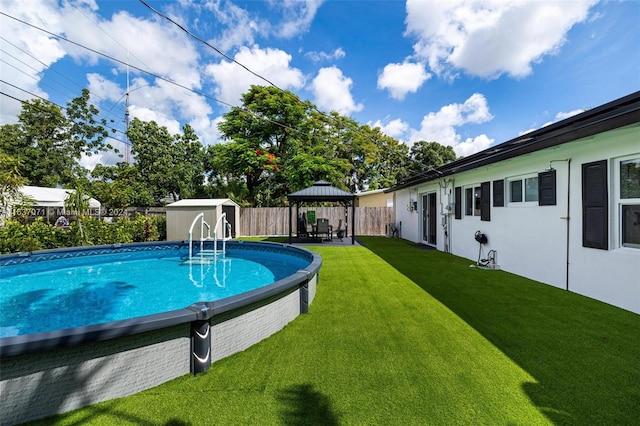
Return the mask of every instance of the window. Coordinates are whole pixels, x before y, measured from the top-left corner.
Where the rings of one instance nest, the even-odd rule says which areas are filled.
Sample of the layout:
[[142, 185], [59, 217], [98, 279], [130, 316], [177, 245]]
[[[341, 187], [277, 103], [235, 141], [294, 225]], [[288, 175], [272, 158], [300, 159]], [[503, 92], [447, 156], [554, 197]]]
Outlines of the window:
[[537, 203], [538, 199], [538, 176], [510, 179], [509, 180], [509, 203]]
[[474, 216], [479, 216], [481, 213], [482, 200], [481, 196], [482, 192], [480, 187], [474, 187]]
[[461, 219], [462, 217], [462, 187], [455, 187], [454, 192], [454, 204], [455, 212], [454, 210], [455, 218], [456, 219]]
[[482, 196], [481, 186], [471, 187], [465, 188], [465, 216], [481, 216], [482, 204]]
[[619, 170], [618, 193], [617, 201], [620, 217], [620, 245], [624, 247], [640, 248], [640, 157], [618, 161]]

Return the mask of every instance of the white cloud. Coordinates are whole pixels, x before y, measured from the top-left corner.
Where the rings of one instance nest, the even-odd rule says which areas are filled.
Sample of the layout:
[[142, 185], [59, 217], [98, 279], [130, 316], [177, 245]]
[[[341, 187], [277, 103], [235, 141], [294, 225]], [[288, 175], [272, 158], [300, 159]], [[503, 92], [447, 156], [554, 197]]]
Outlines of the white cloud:
[[[270, 14], [271, 21], [252, 14], [248, 11], [231, 2], [213, 1], [207, 2], [204, 7], [207, 11], [213, 14], [212, 21], [218, 26], [226, 28], [220, 36], [211, 41], [216, 46], [225, 52], [237, 47], [255, 44], [257, 36], [267, 37], [271, 35], [282, 38], [289, 39], [304, 33], [308, 31], [318, 9], [325, 0], [280, 0], [268, 2], [270, 7], [282, 13], [282, 19], [274, 19], [274, 14]], [[185, 3], [184, 8], [193, 8], [192, 3]], [[197, 20], [201, 21], [206, 18], [203, 16]]]
[[387, 135], [393, 137], [397, 139], [402, 139], [404, 134], [409, 130], [409, 124], [405, 122], [400, 119], [395, 119], [387, 122], [386, 124], [380, 120], [373, 123], [368, 123], [371, 128], [379, 127], [382, 132]]
[[428, 2], [417, 0], [407, 0], [406, 34], [417, 37], [417, 41], [414, 45], [415, 56], [428, 62], [430, 69], [440, 75], [453, 76], [460, 69], [469, 74], [489, 78], [496, 78], [505, 73], [519, 79], [532, 73], [532, 64], [542, 61], [545, 56], [557, 53], [566, 41], [566, 34], [574, 25], [587, 20], [589, 9], [598, 0], [584, 0], [549, 2], [512, 0], [490, 0], [482, 2], [463, 0], [449, 0], [445, 2]]
[[559, 121], [566, 119], [581, 113], [585, 111], [584, 109], [577, 109], [572, 111], [564, 112], [558, 112], [553, 120], [548, 121], [544, 123], [538, 127], [533, 127], [529, 129], [519, 132], [519, 136], [523, 135], [547, 126]]
[[280, 0], [270, 2], [283, 9], [284, 19], [276, 28], [275, 33], [279, 36], [285, 38], [291, 38], [300, 34], [307, 32], [313, 20], [318, 9], [325, 0], [307, 0], [303, 1], [297, 0]]
[[[64, 17], [68, 22], [63, 30], [69, 39], [82, 40], [82, 44], [110, 56], [190, 88], [199, 89], [201, 85], [199, 66], [200, 57], [193, 41], [176, 26], [165, 21], [137, 18], [123, 11], [118, 12], [109, 20], [104, 20], [95, 15], [81, 14], [75, 10]], [[69, 54], [76, 59], [94, 62], [104, 59], [92, 52], [72, 45], [68, 49]], [[116, 67], [121, 72], [126, 71], [126, 66], [118, 63]], [[140, 72], [131, 67], [130, 71], [133, 76]]]
[[452, 146], [457, 155], [469, 155], [487, 148], [495, 141], [484, 134], [463, 140], [456, 128], [466, 124], [477, 124], [489, 121], [493, 118], [490, 112], [486, 99], [483, 95], [475, 93], [462, 104], [452, 104], [444, 106], [437, 112], [432, 112], [424, 116], [421, 123], [420, 129], [410, 131], [409, 144], [420, 140], [435, 141], [443, 145]]
[[[0, 23], [3, 39], [0, 43], [1, 48], [6, 52], [2, 57], [6, 63], [2, 63], [2, 79], [10, 84], [0, 83], [0, 91], [18, 99], [24, 100], [34, 98], [29, 92], [37, 96], [48, 99], [48, 94], [38, 87], [41, 73], [54, 63], [65, 56], [64, 48], [56, 39], [5, 16], [0, 16]], [[38, 2], [10, 1], [2, 0], [2, 11], [8, 15], [40, 27], [50, 28], [52, 32], [60, 30], [61, 20], [55, 4]], [[6, 96], [0, 96], [0, 124], [17, 122], [17, 116], [23, 105], [18, 101]]]
[[269, 23], [250, 16], [249, 12], [230, 2], [211, 1], [206, 3], [205, 8], [214, 14], [213, 21], [219, 25], [228, 28], [211, 43], [225, 52], [237, 46], [241, 46], [246, 44], [250, 45], [254, 44], [256, 35], [268, 33]]
[[[291, 56], [282, 50], [268, 48], [264, 50], [255, 45], [252, 49], [243, 46], [233, 58], [257, 74], [262, 76], [277, 86], [283, 89], [300, 89], [305, 85], [305, 79], [303, 73], [298, 69], [290, 67]], [[268, 85], [267, 82], [250, 73], [235, 63], [228, 61], [221, 61], [220, 63], [208, 65], [205, 72], [210, 75], [217, 85], [216, 96], [223, 101], [234, 105], [239, 104], [241, 95], [247, 91], [251, 85]]]
[[404, 62], [406, 63], [394, 63], [386, 65], [379, 76], [377, 85], [378, 89], [387, 89], [393, 99], [403, 100], [408, 93], [415, 93], [421, 87], [423, 83], [431, 77], [422, 64]]
[[571, 111], [565, 112], [561, 112], [557, 113], [555, 117], [556, 121], [560, 121], [571, 117], [581, 113], [585, 111], [584, 109], [577, 109]]
[[329, 53], [325, 52], [319, 52], [313, 51], [304, 53], [304, 56], [310, 59], [314, 62], [328, 61], [340, 59], [344, 58], [346, 56], [346, 52], [341, 48], [337, 48], [332, 52]]
[[338, 67], [321, 68], [316, 76], [310, 84], [310, 89], [313, 93], [315, 98], [315, 103], [322, 109], [334, 111], [344, 115], [350, 115], [351, 113], [361, 111], [364, 107], [363, 105], [354, 101], [350, 91], [353, 82], [350, 78], [346, 77]]

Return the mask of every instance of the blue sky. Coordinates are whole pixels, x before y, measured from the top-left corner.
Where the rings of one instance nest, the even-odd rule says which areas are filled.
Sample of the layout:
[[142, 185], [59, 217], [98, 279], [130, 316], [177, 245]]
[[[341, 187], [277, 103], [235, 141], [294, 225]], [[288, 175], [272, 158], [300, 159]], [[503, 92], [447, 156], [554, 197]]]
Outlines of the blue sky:
[[[379, 1], [173, 1], [145, 0], [147, 4], [260, 76], [315, 103], [323, 111], [335, 110], [363, 124], [374, 126], [409, 145], [420, 139], [453, 146], [458, 155], [468, 155], [558, 120], [640, 90], [640, 1], [523, 1], [519, 0]], [[217, 124], [230, 105], [239, 105], [240, 96], [252, 84], [268, 84], [212, 49], [138, 1], [80, 1], [0, 0], [1, 70], [1, 123], [15, 123], [21, 102], [37, 95], [63, 106], [86, 86], [104, 117], [115, 120], [112, 126], [123, 131], [127, 72], [126, 62], [151, 74], [129, 69], [131, 117], [155, 121], [177, 134], [186, 122], [196, 130], [204, 144], [220, 143]], [[86, 165], [116, 162], [113, 156], [87, 158]], [[70, 44], [40, 30], [63, 36], [78, 44]], [[171, 85], [167, 79], [192, 90]], [[122, 61], [116, 62], [100, 54]]]

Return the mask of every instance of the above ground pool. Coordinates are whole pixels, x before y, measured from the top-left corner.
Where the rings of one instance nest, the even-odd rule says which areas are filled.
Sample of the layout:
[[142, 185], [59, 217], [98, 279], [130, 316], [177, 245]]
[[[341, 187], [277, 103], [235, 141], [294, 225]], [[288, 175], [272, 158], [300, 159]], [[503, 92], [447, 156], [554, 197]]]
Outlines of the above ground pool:
[[205, 257], [194, 244], [193, 257], [189, 258], [189, 244], [180, 242], [145, 243], [49, 250], [0, 256], [0, 355], [6, 355], [48, 349], [73, 342], [78, 343], [86, 340], [107, 339], [123, 326], [134, 332], [148, 330], [180, 321], [189, 322], [194, 315], [206, 320], [214, 306], [236, 305], [239, 299], [245, 301], [277, 283], [282, 287], [297, 281], [313, 267], [319, 267], [319, 262], [310, 251], [282, 244], [241, 242], [227, 242], [224, 253], [211, 254], [213, 242], [207, 242], [202, 252], [210, 252]]
[[[39, 333], [123, 320], [177, 310], [201, 302], [212, 302], [247, 292], [278, 281], [309, 265], [309, 259], [283, 251], [249, 250], [231, 246], [223, 253], [214, 253], [203, 256], [196, 255], [189, 260], [187, 247], [169, 245], [159, 250], [111, 251], [107, 253], [73, 257], [69, 254], [44, 256], [39, 260], [20, 263], [21, 257], [11, 265], [3, 265], [0, 270], [0, 338]], [[70, 252], [76, 254], [87, 252]]]
[[276, 243], [228, 241], [223, 255], [213, 242], [195, 243], [190, 258], [188, 242], [161, 242], [73, 248], [0, 255], [0, 414], [0, 426], [26, 422], [142, 391], [183, 375], [205, 373], [215, 361], [244, 350], [284, 328], [299, 315], [307, 312], [315, 296], [321, 259], [318, 254], [302, 248]]

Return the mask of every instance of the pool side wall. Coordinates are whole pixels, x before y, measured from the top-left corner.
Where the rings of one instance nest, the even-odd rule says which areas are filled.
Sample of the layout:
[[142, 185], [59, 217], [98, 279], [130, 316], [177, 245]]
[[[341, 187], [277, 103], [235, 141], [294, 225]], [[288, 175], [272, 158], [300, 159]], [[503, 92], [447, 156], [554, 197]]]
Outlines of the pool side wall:
[[[192, 338], [189, 321], [149, 331], [67, 347], [60, 347], [42, 352], [3, 356], [0, 362], [0, 425], [12, 425], [51, 416], [105, 401], [137, 393], [191, 372]], [[246, 349], [277, 332], [298, 316], [314, 300], [321, 261], [316, 254], [314, 259], [308, 270], [300, 271], [291, 277], [296, 284], [289, 287], [280, 282], [253, 293], [246, 297], [242, 295], [209, 304], [206, 315], [211, 326], [211, 363]]]

